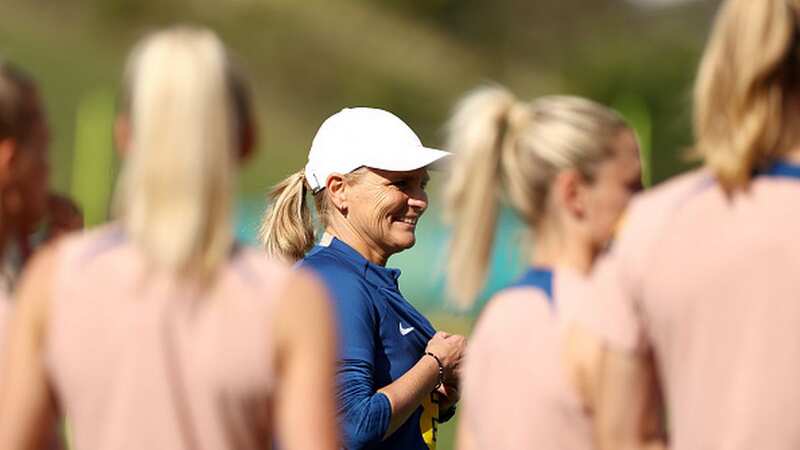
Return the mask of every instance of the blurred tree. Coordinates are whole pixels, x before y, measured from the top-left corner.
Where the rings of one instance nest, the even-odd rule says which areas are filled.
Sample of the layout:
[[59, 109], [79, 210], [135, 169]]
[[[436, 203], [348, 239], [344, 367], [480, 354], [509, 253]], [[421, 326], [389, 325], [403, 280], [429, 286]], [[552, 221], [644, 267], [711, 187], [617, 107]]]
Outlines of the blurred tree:
[[71, 160], [75, 103], [85, 94], [103, 86], [115, 91], [121, 72], [119, 65], [131, 43], [147, 29], [173, 22], [199, 22], [216, 28], [251, 73], [258, 99], [265, 149], [244, 173], [243, 189], [258, 193], [301, 164], [314, 130], [325, 117], [346, 105], [381, 106], [401, 114], [430, 144], [439, 144], [441, 126], [455, 100], [466, 90], [488, 79], [504, 83], [525, 98], [558, 92], [582, 94], [612, 104], [622, 96], [638, 98], [651, 114], [655, 180], [681, 169], [675, 151], [690, 144], [688, 91], [714, 1], [692, 2], [673, 8], [640, 8], [625, 0], [493, 0], [370, 1], [366, 0], [258, 0], [219, 2], [208, 0], [75, 0], [68, 2], [5, 0], [10, 4], [0, 21], [0, 50], [44, 75], [46, 99], [54, 105], [55, 157], [59, 160], [55, 182], [63, 189], [69, 182], [70, 167], [60, 167]]

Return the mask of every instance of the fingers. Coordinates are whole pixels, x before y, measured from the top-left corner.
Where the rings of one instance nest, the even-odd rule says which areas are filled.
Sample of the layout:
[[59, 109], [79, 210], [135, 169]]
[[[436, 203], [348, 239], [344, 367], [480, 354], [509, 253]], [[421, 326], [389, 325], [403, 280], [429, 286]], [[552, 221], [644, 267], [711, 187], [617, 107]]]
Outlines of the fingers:
[[437, 337], [446, 339], [453, 335], [450, 335], [452, 334], [442, 331], [438, 331], [434, 334], [433, 338], [437, 338]]
[[[440, 357], [445, 369], [444, 376], [445, 382], [455, 385], [459, 384], [461, 376], [461, 362], [464, 355], [466, 344], [466, 338], [460, 335], [439, 331], [431, 339], [427, 347]], [[448, 395], [444, 392], [443, 395]]]

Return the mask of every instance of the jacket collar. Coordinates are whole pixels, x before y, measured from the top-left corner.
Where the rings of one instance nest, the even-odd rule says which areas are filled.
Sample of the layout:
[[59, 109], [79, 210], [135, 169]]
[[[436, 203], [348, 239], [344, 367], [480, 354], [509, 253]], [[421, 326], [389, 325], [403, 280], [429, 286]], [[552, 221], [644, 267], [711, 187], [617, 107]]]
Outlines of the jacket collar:
[[[357, 251], [342, 241], [334, 237], [330, 237], [327, 247], [356, 269], [360, 275], [364, 276], [367, 281], [379, 287], [383, 287], [393, 289], [397, 289], [398, 285], [398, 280], [401, 274], [399, 269], [384, 267], [369, 261]], [[321, 246], [325, 241], [329, 239], [323, 239]]]

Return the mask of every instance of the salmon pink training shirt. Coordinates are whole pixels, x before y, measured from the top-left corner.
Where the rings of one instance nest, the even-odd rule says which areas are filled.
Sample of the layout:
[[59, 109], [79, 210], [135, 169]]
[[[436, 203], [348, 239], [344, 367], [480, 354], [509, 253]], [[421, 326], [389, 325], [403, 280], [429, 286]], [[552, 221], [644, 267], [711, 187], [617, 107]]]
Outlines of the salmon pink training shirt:
[[708, 171], [698, 171], [676, 178], [634, 200], [621, 233], [610, 254], [599, 265], [595, 275], [597, 314], [596, 329], [612, 349], [639, 354], [653, 352], [667, 406], [670, 447], [675, 450], [787, 450], [800, 448], [800, 269], [800, 166], [780, 162], [756, 174], [747, 189], [728, 196]]
[[[5, 356], [4, 354], [8, 342], [9, 324], [11, 316], [11, 302], [6, 293], [0, 290], [0, 366], [2, 366]], [[0, 376], [0, 383], [2, 383], [2, 377]], [[0, 374], [2, 373], [2, 367], [0, 368]]]
[[[10, 318], [11, 310], [11, 303], [8, 297], [5, 292], [0, 291], [0, 342], [3, 342], [5, 334], [7, 331], [7, 325]], [[2, 344], [0, 344], [0, 351], [2, 351]]]
[[519, 280], [493, 297], [483, 311], [471, 336], [465, 357], [462, 394], [462, 419], [475, 441], [475, 449], [537, 449], [588, 450], [593, 449], [590, 416], [569, 376], [563, 349], [568, 325], [580, 314], [586, 302], [588, 281], [584, 276], [566, 269], [530, 268]]
[[236, 248], [205, 291], [177, 283], [174, 277], [157, 272], [117, 225], [67, 238], [59, 244], [46, 330], [45, 361], [58, 403], [70, 424], [74, 448], [88, 450], [168, 449], [173, 450], [252, 450], [269, 448], [272, 440], [269, 420], [276, 382], [273, 364], [273, 310], [289, 276], [290, 268], [277, 264], [255, 250]]

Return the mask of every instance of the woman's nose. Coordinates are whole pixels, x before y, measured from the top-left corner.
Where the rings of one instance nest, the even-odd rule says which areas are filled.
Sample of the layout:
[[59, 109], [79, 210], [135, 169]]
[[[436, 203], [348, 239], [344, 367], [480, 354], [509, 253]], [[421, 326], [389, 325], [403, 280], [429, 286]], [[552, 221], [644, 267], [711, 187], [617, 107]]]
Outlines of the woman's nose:
[[427, 195], [424, 191], [420, 191], [409, 196], [408, 203], [410, 207], [425, 210], [427, 207], [428, 202]]

